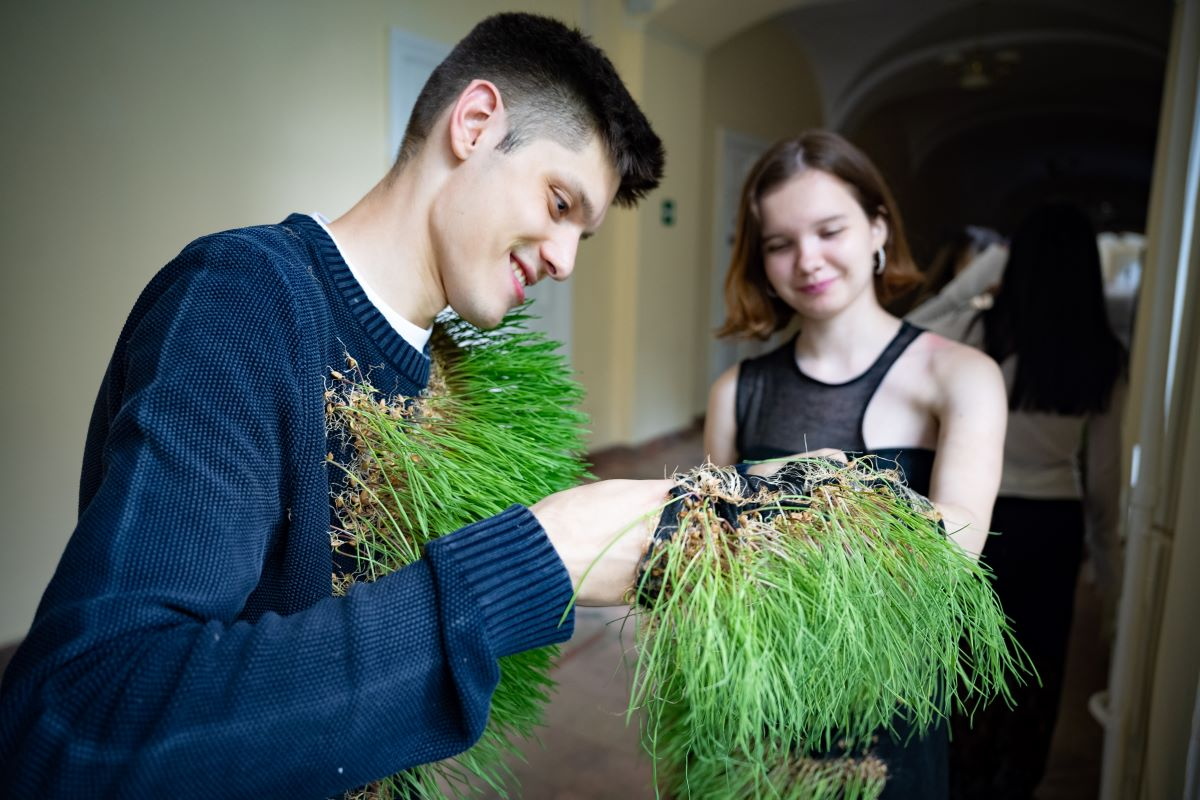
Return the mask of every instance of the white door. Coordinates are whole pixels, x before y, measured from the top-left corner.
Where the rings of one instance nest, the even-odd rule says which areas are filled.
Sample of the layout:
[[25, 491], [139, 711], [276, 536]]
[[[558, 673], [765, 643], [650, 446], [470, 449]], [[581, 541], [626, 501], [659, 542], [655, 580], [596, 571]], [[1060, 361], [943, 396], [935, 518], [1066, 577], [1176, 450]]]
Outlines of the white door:
[[[415, 101], [432, 71], [450, 53], [451, 45], [426, 39], [393, 27], [389, 39], [389, 102], [386, 164], [389, 168], [396, 156]], [[534, 301], [530, 312], [538, 317], [528, 326], [563, 344], [560, 350], [569, 361], [571, 356], [572, 296], [570, 283], [545, 280], [528, 289], [527, 296]]]
[[[714, 330], [725, 321], [724, 283], [731, 256], [738, 206], [743, 183], [751, 167], [768, 148], [768, 143], [755, 137], [724, 129], [717, 129], [717, 152], [718, 156], [713, 254], [713, 262], [710, 274], [710, 293], [709, 332]], [[710, 340], [708, 373], [710, 385], [725, 369], [743, 359], [763, 352], [771, 343], [716, 338]]]

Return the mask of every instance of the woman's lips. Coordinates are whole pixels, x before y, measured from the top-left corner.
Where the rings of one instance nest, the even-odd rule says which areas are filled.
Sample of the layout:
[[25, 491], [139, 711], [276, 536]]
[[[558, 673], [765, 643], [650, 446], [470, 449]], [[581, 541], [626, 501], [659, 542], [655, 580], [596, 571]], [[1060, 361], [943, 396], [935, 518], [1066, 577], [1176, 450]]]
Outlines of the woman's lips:
[[825, 280], [810, 284], [800, 287], [800, 292], [811, 295], [819, 294], [825, 291], [834, 282], [835, 278], [830, 278]]

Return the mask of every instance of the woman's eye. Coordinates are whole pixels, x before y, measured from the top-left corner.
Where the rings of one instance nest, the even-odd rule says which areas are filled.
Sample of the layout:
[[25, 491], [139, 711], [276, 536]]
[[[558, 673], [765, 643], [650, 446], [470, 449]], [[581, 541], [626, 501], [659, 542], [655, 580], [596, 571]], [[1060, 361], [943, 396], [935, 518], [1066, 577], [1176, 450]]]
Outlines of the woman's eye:
[[835, 237], [841, 233], [845, 229], [832, 229], [823, 231], [820, 233], [821, 237], [826, 239]]
[[770, 242], [765, 245], [764, 249], [766, 253], [776, 253], [784, 251], [789, 247], [789, 243], [785, 242]]
[[557, 215], [561, 216], [566, 214], [569, 209], [569, 204], [566, 199], [556, 193], [553, 196], [554, 209]]

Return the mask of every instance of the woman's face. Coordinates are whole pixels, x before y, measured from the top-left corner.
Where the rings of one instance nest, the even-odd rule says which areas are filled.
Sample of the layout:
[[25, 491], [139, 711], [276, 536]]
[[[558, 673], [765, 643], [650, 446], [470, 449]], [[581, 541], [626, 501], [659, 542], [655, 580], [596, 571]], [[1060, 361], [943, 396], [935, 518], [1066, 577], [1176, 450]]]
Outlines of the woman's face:
[[807, 169], [768, 193], [760, 201], [764, 266], [769, 283], [781, 298], [802, 317], [813, 319], [829, 319], [860, 302], [875, 303], [874, 276], [875, 251], [886, 242], [887, 228], [882, 216], [869, 219], [848, 186], [837, 177], [818, 169]]

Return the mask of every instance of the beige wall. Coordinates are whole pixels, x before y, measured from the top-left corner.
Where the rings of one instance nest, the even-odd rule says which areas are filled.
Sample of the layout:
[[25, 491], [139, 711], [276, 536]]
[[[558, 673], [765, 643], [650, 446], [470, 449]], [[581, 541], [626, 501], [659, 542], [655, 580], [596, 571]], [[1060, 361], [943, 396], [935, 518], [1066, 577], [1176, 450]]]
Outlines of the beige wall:
[[[641, 219], [637, 210], [613, 208], [597, 236], [582, 245], [572, 280], [573, 300], [572, 361], [587, 392], [583, 408], [591, 418], [591, 443], [594, 449], [628, 441], [634, 379], [630, 366], [631, 344], [636, 333], [635, 304], [638, 276], [638, 242]], [[608, 53], [634, 97], [642, 102], [642, 87], [646, 79], [645, 60], [645, 37], [640, 27], [625, 19], [617, 4], [596, 2], [587, 5], [587, 28], [596, 41]]]
[[[4, 479], [0, 483], [4, 558], [0, 558], [0, 643], [22, 637], [74, 523], [80, 458], [90, 410], [99, 381], [125, 316], [145, 281], [192, 238], [213, 230], [280, 219], [294, 209], [340, 215], [378, 179], [388, 159], [385, 140], [387, 29], [398, 24], [429, 38], [454, 41], [482, 16], [498, 8], [494, 2], [457, 2], [452, 13], [422, 2], [355, 2], [354, 14], [340, 15], [341, 3], [266, 0], [195, 3], [124, 0], [104, 3], [51, 1], [8, 8], [3, 28], [0, 79], [5, 101], [0, 157], [4, 179], [4, 211], [0, 221], [6, 256], [2, 322], [11, 380], [3, 395]], [[549, 12], [578, 23], [581, 2], [523, 2], [508, 5]]]
[[[1162, 614], [1148, 705], [1145, 771], [1142, 786], [1144, 798], [1183, 797], [1188, 758], [1196, 755], [1188, 750], [1195, 747], [1195, 716], [1200, 700], [1200, 641], [1195, 634], [1197, 597], [1196, 576], [1200, 574], [1200, 499], [1195, 489], [1200, 483], [1200, 350], [1192, 333], [1192, 351], [1184, 356], [1191, 362], [1179, 371], [1180, 379], [1191, 384], [1181, 395], [1186, 405], [1179, 411], [1178, 425], [1183, 445], [1178, 448], [1179, 460], [1166, 478], [1171, 484], [1167, 494], [1174, 497], [1167, 514], [1167, 529], [1173, 533], [1169, 567], [1164, 578]], [[1200, 269], [1200, 258], [1192, 257], [1192, 270]]]
[[699, 358], [703, 359], [694, 376], [701, 407], [707, 394], [707, 350], [713, 341], [713, 324], [709, 317], [709, 274], [714, 268], [724, 272], [725, 265], [714, 264], [713, 230], [716, 225], [715, 181], [720, 155], [717, 149], [718, 130], [722, 129], [748, 135], [769, 143], [822, 124], [822, 100], [812, 69], [796, 42], [769, 21], [750, 28], [720, 44], [709, 53], [705, 61], [704, 94], [705, 98], [700, 159], [702, 193], [699, 200], [706, 223], [698, 244], [700, 270], [698, 306], [692, 334], [700, 345]]
[[[694, 338], [693, 316], [702, 309], [705, 272], [700, 258], [699, 243], [706, 228], [701, 198], [701, 136], [703, 97], [703, 61], [701, 53], [649, 38], [645, 57], [648, 79], [644, 97], [648, 115], [666, 143], [668, 156], [665, 180], [653, 197], [638, 212], [641, 219], [638, 258], [639, 267], [635, 338], [631, 341], [635, 380], [630, 440], [638, 442], [688, 426], [701, 409], [694, 392], [695, 377], [702, 364], [703, 345]], [[662, 222], [662, 201], [671, 200], [674, 206], [674, 223], [669, 225]]]
[[1132, 797], [1142, 800], [1196, 796], [1200, 750], [1200, 638], [1196, 637], [1197, 579], [1200, 571], [1200, 398], [1200, 231], [1195, 225], [1200, 193], [1193, 168], [1200, 156], [1200, 7], [1182, 2], [1176, 6], [1156, 150], [1156, 159], [1147, 228], [1147, 250], [1133, 342], [1130, 402], [1125, 412], [1125, 439], [1139, 447], [1136, 472], [1126, 463], [1129, 482], [1125, 550], [1126, 569], [1109, 685], [1110, 721], [1106, 732], [1101, 800]]
[[[796, 43], [768, 22], [747, 30], [708, 52], [654, 32], [633, 36], [631, 22], [609, 17], [592, 26], [598, 41], [610, 51], [667, 146], [667, 168], [663, 185], [637, 210], [610, 215], [607, 228], [589, 247], [596, 262], [583, 261], [575, 279], [575, 363], [590, 394], [585, 408], [593, 417], [593, 446], [640, 442], [689, 426], [703, 413], [707, 392], [707, 357], [712, 331], [708, 311], [708, 282], [712, 265], [713, 187], [717, 129], [723, 127], [771, 141], [820, 123], [821, 101], [812, 71]], [[675, 224], [667, 226], [660, 221], [663, 200], [675, 203]], [[597, 297], [610, 297], [614, 302], [595, 303]]]

